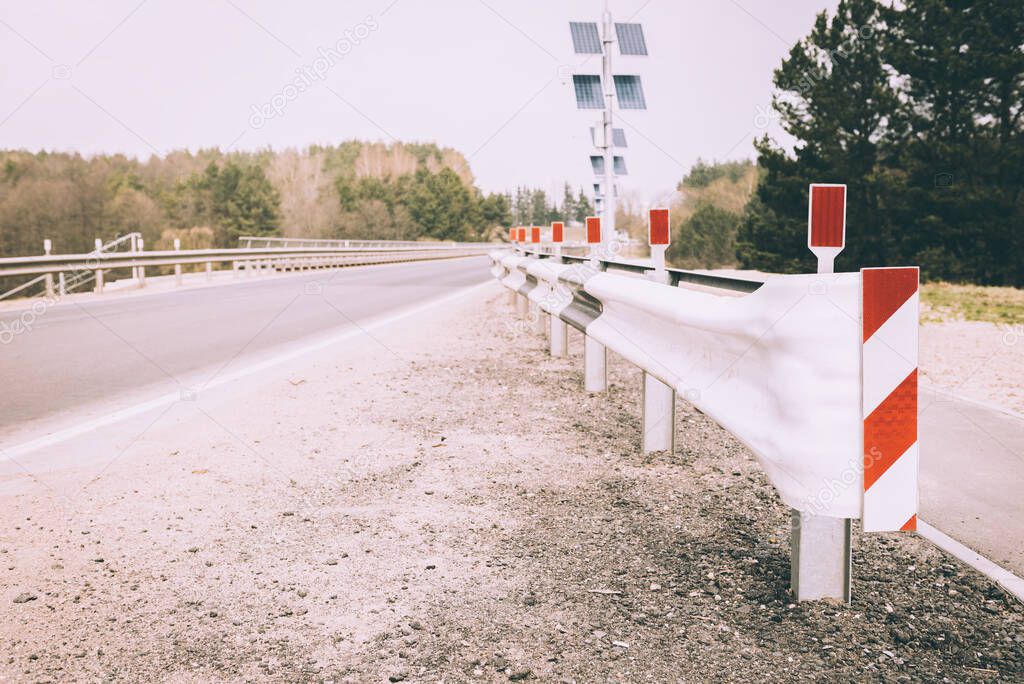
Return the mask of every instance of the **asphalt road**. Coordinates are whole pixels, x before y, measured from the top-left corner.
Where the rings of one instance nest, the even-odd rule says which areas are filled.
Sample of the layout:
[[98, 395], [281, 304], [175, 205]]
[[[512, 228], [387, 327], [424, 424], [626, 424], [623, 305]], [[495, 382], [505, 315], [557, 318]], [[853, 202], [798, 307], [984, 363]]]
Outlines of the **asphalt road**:
[[920, 512], [923, 519], [957, 540], [1020, 576], [1024, 576], [1024, 422], [1021, 418], [982, 406], [924, 390], [921, 394], [919, 422], [921, 450], [920, 481]]
[[[103, 399], [151, 386], [174, 387], [184, 377], [204, 370], [208, 377], [222, 366], [269, 349], [318, 334], [339, 331], [491, 279], [486, 256], [314, 272], [305, 275], [262, 278], [230, 285], [156, 293], [143, 296], [91, 300], [56, 305], [34, 319], [31, 327], [0, 348], [0, 431]], [[0, 312], [0, 322], [11, 322], [21, 315], [16, 311]]]

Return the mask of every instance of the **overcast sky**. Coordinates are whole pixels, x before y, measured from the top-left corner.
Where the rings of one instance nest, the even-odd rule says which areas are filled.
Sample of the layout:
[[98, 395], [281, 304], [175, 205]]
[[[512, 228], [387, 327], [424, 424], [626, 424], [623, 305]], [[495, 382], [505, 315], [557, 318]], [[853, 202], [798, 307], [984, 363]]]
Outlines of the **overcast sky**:
[[[288, 2], [265, 0], [145, 0], [78, 2], [5, 0], [0, 6], [0, 147], [125, 154], [143, 157], [179, 148], [216, 147], [248, 150], [340, 142], [345, 139], [431, 141], [463, 151], [484, 191], [501, 191], [523, 184], [555, 189], [564, 178], [578, 186], [591, 183], [589, 127], [600, 112], [576, 110], [570, 74], [600, 72], [599, 59], [573, 55], [568, 21], [599, 21], [602, 0], [391, 0]], [[716, 160], [753, 158], [752, 137], [778, 128], [767, 114], [772, 72], [791, 45], [810, 30], [816, 13], [837, 4], [832, 0], [612, 0], [614, 20], [643, 23], [650, 57], [618, 58], [615, 72], [641, 74], [649, 110], [627, 112], [616, 121], [626, 130], [628, 174], [622, 188], [649, 200], [671, 190], [697, 157]]]

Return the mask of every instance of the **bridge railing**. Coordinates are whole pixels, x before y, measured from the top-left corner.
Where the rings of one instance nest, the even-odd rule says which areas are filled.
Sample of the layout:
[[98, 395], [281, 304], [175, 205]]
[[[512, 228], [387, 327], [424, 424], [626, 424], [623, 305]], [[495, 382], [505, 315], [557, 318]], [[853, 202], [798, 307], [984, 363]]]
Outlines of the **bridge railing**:
[[[135, 233], [105, 244], [97, 240], [96, 249], [88, 253], [52, 254], [47, 239], [43, 255], [0, 258], [0, 280], [25, 276], [33, 277], [0, 294], [0, 300], [18, 295], [63, 296], [86, 280], [94, 282], [94, 292], [103, 293], [105, 274], [115, 269], [131, 269], [132, 280], [140, 287], [146, 286], [146, 268], [173, 266], [176, 284], [181, 285], [183, 265], [203, 265], [208, 278], [212, 278], [213, 265], [229, 264], [236, 276], [361, 265], [460, 257], [484, 253], [495, 247], [493, 243], [415, 242], [274, 239], [241, 237], [242, 247], [181, 250], [179, 241], [175, 241], [175, 249], [144, 251], [142, 239]], [[128, 251], [116, 251], [124, 245], [129, 245]]]

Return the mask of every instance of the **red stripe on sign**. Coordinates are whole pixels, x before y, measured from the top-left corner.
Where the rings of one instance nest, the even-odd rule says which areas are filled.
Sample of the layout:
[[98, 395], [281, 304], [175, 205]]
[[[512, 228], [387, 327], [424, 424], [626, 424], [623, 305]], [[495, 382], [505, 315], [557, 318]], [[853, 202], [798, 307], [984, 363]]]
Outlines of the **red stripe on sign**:
[[811, 185], [811, 196], [810, 247], [844, 247], [845, 197], [846, 186]]
[[592, 244], [601, 242], [601, 219], [598, 217], [586, 217], [587, 242]]
[[902, 531], [916, 531], [917, 527], [917, 515], [915, 514], [899, 529]]
[[563, 242], [564, 224], [563, 222], [552, 222], [551, 226], [552, 234], [552, 242], [559, 243]]
[[669, 209], [651, 209], [649, 212], [649, 244], [654, 245], [668, 245], [670, 241]]
[[864, 421], [864, 491], [868, 490], [888, 469], [897, 460], [917, 441], [918, 372], [916, 367]]
[[863, 310], [863, 340], [867, 341], [905, 302], [917, 292], [919, 276], [918, 267], [906, 267], [902, 268], [872, 268], [862, 270]]
[[540, 227], [532, 227], [531, 232], [531, 242], [536, 243], [540, 242]]

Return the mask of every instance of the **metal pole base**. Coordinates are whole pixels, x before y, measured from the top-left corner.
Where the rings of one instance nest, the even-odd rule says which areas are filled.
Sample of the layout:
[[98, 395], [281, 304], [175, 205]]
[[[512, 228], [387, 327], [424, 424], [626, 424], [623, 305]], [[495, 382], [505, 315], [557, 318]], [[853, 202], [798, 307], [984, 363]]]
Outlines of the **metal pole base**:
[[550, 315], [550, 354], [554, 357], [564, 357], [567, 355], [568, 343], [568, 325], [556, 315]]
[[546, 335], [548, 331], [549, 325], [547, 321], [548, 314], [542, 310], [539, 304], [535, 308], [535, 329], [538, 335]]
[[529, 307], [529, 300], [523, 295], [516, 294], [516, 312], [519, 317], [524, 318], [528, 317]]
[[851, 520], [807, 514], [792, 509], [791, 516], [791, 589], [797, 601], [805, 601], [825, 599], [849, 603], [851, 596], [850, 580], [852, 551], [851, 536]]
[[673, 388], [645, 372], [642, 375], [642, 449], [644, 454], [659, 451], [674, 451], [675, 419], [675, 392]]
[[588, 335], [584, 335], [584, 387], [586, 392], [607, 392], [607, 351], [606, 347]]

